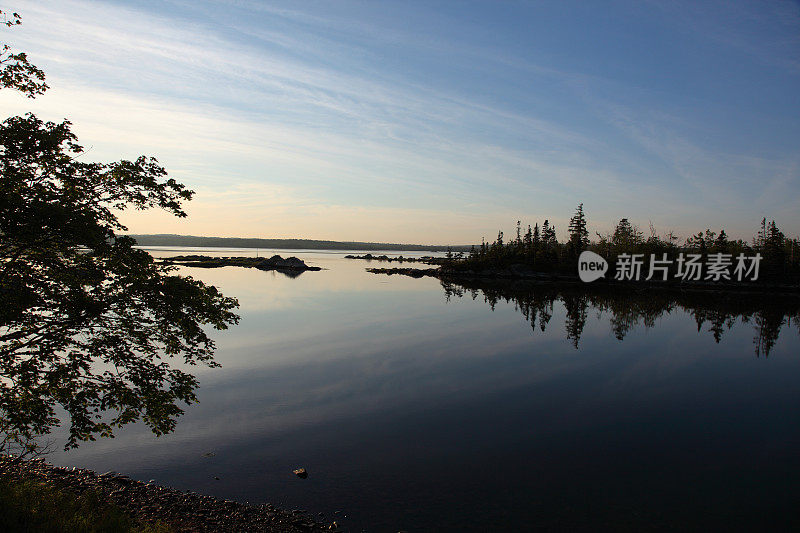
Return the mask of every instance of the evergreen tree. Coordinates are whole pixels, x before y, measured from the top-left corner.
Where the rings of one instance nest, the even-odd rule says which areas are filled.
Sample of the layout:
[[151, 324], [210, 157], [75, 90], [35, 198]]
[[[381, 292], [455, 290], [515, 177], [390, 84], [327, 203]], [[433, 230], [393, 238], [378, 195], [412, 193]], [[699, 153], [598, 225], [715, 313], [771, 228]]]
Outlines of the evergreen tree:
[[616, 246], [624, 250], [633, 250], [636, 246], [642, 242], [642, 233], [634, 226], [629, 222], [627, 218], [622, 218], [616, 227], [612, 239], [612, 243]]
[[763, 250], [767, 239], [767, 228], [766, 217], [762, 217], [761, 226], [759, 231], [754, 241], [754, 247], [758, 250]]
[[710, 231], [712, 230], [706, 228], [704, 238], [705, 243], [705, 247], [709, 249], [715, 245], [716, 241], [716, 232]]
[[587, 224], [584, 212], [583, 211], [582, 202], [578, 207], [575, 214], [570, 220], [569, 229], [570, 238], [569, 243], [571, 252], [575, 257], [588, 247], [589, 243]]
[[549, 244], [548, 239], [550, 231], [550, 226], [549, 221], [550, 220], [546, 219], [543, 224], [542, 227], [542, 244], [543, 248], [546, 248]]
[[557, 245], [558, 243], [556, 235], [555, 226], [549, 225], [548, 220], [545, 220], [543, 227], [542, 237], [543, 243], [546, 248], [551, 249]]
[[785, 237], [783, 233], [778, 229], [774, 220], [772, 220], [768, 227], [767, 231], [766, 240], [766, 248], [774, 250], [782, 250], [784, 242]]
[[685, 245], [687, 248], [698, 249], [702, 249], [705, 243], [702, 232], [698, 232], [698, 234], [690, 236], [686, 240]]
[[727, 235], [724, 229], [721, 230], [715, 241], [715, 248], [718, 253], [723, 253], [727, 252], [729, 247], [729, 243]]
[[785, 236], [777, 227], [774, 220], [769, 223], [766, 229], [766, 235], [764, 247], [764, 253], [767, 260], [772, 266], [775, 272], [783, 270], [783, 265], [785, 258]]

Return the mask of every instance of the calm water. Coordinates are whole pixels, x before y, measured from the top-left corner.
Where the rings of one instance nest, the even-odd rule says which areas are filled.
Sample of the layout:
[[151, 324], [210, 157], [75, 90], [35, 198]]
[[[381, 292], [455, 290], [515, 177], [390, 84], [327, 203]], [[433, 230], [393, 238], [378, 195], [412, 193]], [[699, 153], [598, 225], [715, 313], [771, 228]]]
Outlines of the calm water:
[[[327, 270], [304, 273], [296, 278], [250, 269], [182, 269], [240, 299], [241, 325], [216, 335], [221, 369], [198, 368], [200, 403], [187, 408], [174, 434], [156, 439], [143, 425], [128, 426], [115, 439], [83, 444], [79, 449], [50, 456], [55, 464], [125, 472], [135, 478], [232, 499], [304, 509], [337, 521], [350, 531], [420, 531], [716, 529], [788, 530], [800, 526], [800, 346], [796, 309], [759, 311], [758, 305], [733, 299], [717, 306], [644, 294], [623, 298], [546, 290], [505, 293], [493, 289], [446, 287], [437, 280], [369, 275], [366, 261], [343, 259], [344, 253], [281, 251], [262, 254], [296, 255]], [[291, 474], [299, 466], [311, 473], [305, 481]], [[255, 255], [248, 251], [217, 251], [213, 255]], [[152, 252], [160, 257], [193, 250]]]

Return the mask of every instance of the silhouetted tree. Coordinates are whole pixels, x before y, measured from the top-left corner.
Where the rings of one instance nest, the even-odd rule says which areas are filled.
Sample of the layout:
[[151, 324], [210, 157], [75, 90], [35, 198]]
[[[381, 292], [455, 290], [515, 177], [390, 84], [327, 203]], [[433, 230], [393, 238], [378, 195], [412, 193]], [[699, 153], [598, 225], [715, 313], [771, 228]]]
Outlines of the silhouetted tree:
[[526, 253], [530, 254], [532, 250], [533, 244], [533, 237], [532, 230], [530, 225], [528, 225], [527, 230], [524, 236], [523, 241], [523, 245], [525, 249]]
[[576, 210], [576, 212], [570, 220], [569, 229], [570, 236], [569, 241], [570, 253], [573, 258], [577, 258], [580, 253], [588, 247], [589, 243], [587, 224], [583, 209], [583, 204], [581, 203]]
[[755, 249], [742, 240], [730, 240], [725, 230], [721, 229], [719, 233], [708, 229], [689, 236], [681, 247], [677, 245], [678, 237], [671, 231], [662, 239], [650, 221], [650, 236], [644, 241], [641, 231], [626, 218], [622, 218], [611, 233], [604, 235], [597, 233], [598, 241], [593, 243], [589, 240], [585, 215], [581, 203], [570, 221], [568, 242], [562, 244], [557, 241], [555, 227], [546, 219], [540, 229], [538, 222], [522, 236], [522, 222], [517, 220], [517, 238], [507, 243], [503, 243], [503, 233], [499, 231], [497, 240], [489, 247], [482, 245], [480, 252], [474, 253], [464, 262], [451, 262], [449, 266], [455, 269], [489, 269], [504, 268], [514, 264], [524, 263], [541, 272], [557, 272], [561, 274], [575, 274], [575, 261], [580, 252], [590, 248], [605, 257], [612, 264], [611, 271], [615, 269], [620, 254], [640, 254], [640, 260], [647, 261], [651, 257], [669, 264], [667, 279], [673, 279], [677, 271], [677, 258], [680, 253], [700, 254], [706, 262], [710, 253], [720, 253], [729, 254], [728, 260], [735, 265], [739, 254], [751, 259], [758, 251], [762, 257], [759, 279], [765, 278], [774, 281], [780, 277], [784, 283], [796, 283], [800, 278], [800, 257], [794, 252], [798, 243], [797, 239], [787, 239], [773, 221], [767, 225], [766, 219], [762, 220], [761, 229], [754, 239]]
[[642, 233], [634, 226], [629, 222], [627, 218], [622, 218], [615, 228], [612, 239], [612, 244], [616, 247], [631, 250], [635, 249], [636, 246], [642, 242]]
[[724, 253], [728, 251], [729, 243], [727, 235], [724, 229], [721, 229], [719, 234], [716, 239], [714, 245], [715, 251], [720, 253]]
[[[38, 95], [42, 94], [48, 89], [43, 71], [29, 62], [26, 53], [22, 52], [15, 53], [11, 51], [11, 46], [4, 43], [0, 48], [0, 89], [12, 88], [21, 92], [30, 98], [34, 98]], [[16, 13], [12, 13], [9, 18], [8, 13], [0, 10], [0, 24], [9, 27], [21, 24], [21, 17]]]
[[[143, 157], [111, 163], [83, 162], [83, 150], [67, 122], [44, 122], [30, 113], [24, 117], [10, 117], [0, 124], [0, 387], [0, 451], [23, 454], [36, 452], [35, 439], [59, 424], [57, 405], [70, 417], [68, 447], [76, 446], [78, 441], [113, 435], [114, 429], [141, 419], [158, 435], [172, 430], [180, 412], [179, 402], [194, 403], [197, 380], [187, 372], [169, 364], [168, 359], [179, 358], [182, 363], [214, 365], [214, 343], [204, 330], [205, 324], [221, 330], [239, 319], [233, 312], [238, 303], [197, 280], [172, 274], [174, 267], [156, 263], [147, 252], [134, 248], [135, 240], [116, 234], [125, 229], [115, 214], [127, 208], [161, 208], [178, 217], [186, 216], [181, 204], [194, 194], [167, 175], [155, 159]], [[24, 54], [6, 56], [1, 88], [16, 88], [31, 98], [47, 89], [40, 71], [28, 64]]]

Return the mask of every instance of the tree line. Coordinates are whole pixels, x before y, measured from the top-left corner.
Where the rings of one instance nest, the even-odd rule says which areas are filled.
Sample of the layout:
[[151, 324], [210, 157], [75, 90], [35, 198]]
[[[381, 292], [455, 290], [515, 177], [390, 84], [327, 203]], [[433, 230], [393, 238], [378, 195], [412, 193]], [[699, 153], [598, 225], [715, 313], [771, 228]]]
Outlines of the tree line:
[[651, 222], [648, 236], [626, 218], [621, 218], [611, 233], [595, 233], [596, 239], [590, 239], [584, 205], [579, 204], [569, 223], [567, 240], [561, 243], [558, 239], [555, 226], [546, 219], [540, 226], [538, 222], [526, 228], [517, 220], [515, 236], [507, 240], [502, 230], [491, 244], [484, 241], [478, 246], [473, 246], [464, 259], [454, 258], [450, 267], [460, 270], [471, 269], [504, 268], [519, 264], [540, 272], [575, 274], [578, 258], [583, 251], [590, 250], [603, 256], [610, 264], [613, 278], [613, 268], [621, 254], [642, 254], [646, 259], [652, 255], [660, 258], [664, 255], [673, 262], [681, 253], [701, 255], [703, 262], [712, 254], [729, 254], [734, 258], [741, 254], [750, 257], [760, 254], [760, 278], [793, 282], [800, 280], [800, 238], [787, 238], [774, 221], [763, 218], [752, 241], [730, 239], [724, 227], [717, 232], [709, 229], [691, 235], [683, 241], [672, 232], [660, 236]]

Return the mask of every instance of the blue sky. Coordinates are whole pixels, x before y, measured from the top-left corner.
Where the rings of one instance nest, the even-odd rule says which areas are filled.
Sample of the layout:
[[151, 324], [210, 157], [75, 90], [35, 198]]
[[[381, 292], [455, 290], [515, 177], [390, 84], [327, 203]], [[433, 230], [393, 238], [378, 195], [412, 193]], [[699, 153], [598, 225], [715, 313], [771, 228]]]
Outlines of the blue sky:
[[46, 71], [51, 91], [32, 102], [17, 94], [0, 94], [4, 114], [32, 111], [51, 120], [71, 119], [91, 161], [155, 155], [174, 177], [198, 192], [183, 221], [155, 213], [124, 213], [123, 218], [133, 232], [467, 244], [494, 237], [499, 228], [511, 234], [515, 223], [554, 222], [562, 239], [576, 204], [583, 202], [592, 231], [607, 232], [624, 216], [646, 231], [651, 221], [660, 234], [671, 230], [683, 237], [707, 227], [749, 240], [763, 217], [774, 218], [787, 235], [800, 234], [800, 5], [796, 2], [213, 2], [20, 1], [5, 9], [21, 12], [23, 26], [2, 30], [3, 41], [28, 52], [31, 60]]

